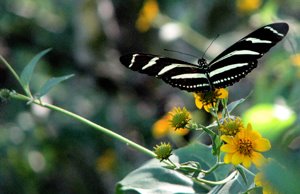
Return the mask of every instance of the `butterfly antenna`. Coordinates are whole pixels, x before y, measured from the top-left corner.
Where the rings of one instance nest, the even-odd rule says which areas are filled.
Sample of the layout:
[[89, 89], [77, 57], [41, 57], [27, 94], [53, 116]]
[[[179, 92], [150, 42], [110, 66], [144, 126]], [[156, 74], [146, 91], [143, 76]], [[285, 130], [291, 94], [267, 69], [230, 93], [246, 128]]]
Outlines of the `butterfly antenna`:
[[204, 52], [201, 58], [205, 58], [204, 57], [207, 51], [212, 44], [220, 35], [218, 33], [216, 36], [211, 42]]
[[197, 58], [198, 60], [198, 57], [190, 54], [178, 51], [168, 49], [164, 49], [165, 51], [174, 52], [186, 55]]

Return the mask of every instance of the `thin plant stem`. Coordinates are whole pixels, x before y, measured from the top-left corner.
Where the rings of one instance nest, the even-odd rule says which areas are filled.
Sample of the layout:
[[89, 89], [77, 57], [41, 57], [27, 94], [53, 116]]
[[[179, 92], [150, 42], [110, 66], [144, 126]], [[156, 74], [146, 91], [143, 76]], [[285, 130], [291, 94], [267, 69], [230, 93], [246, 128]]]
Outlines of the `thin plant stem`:
[[156, 157], [156, 154], [150, 150], [116, 133], [93, 122], [90, 121], [76, 114], [51, 104], [45, 103], [37, 99], [32, 99], [24, 95], [12, 92], [11, 95], [12, 98], [25, 101], [30, 101], [35, 104], [64, 114], [67, 115], [80, 122], [90, 126], [95, 129], [107, 135], [124, 143], [129, 146], [146, 154], [152, 157]]
[[224, 179], [220, 181], [211, 181], [203, 179], [197, 178], [193, 178], [194, 181], [198, 181], [202, 183], [205, 183], [211, 185], [221, 185], [227, 183], [227, 182], [233, 180], [231, 179], [235, 179], [238, 174], [238, 171], [235, 171], [233, 172], [228, 176]]
[[0, 55], [0, 59], [9, 70], [13, 75], [15, 78], [19, 83], [27, 95], [31, 97], [32, 99], [32, 97], [31, 93], [26, 90], [23, 86], [22, 82], [20, 78], [13, 68], [11, 66], [2, 56], [3, 55]]

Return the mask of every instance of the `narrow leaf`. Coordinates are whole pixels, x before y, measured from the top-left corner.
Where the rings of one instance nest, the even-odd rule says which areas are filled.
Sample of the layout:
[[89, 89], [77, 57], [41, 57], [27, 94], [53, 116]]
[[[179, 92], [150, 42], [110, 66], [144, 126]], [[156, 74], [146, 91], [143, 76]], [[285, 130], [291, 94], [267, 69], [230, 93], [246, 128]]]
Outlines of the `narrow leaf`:
[[248, 184], [247, 178], [245, 173], [243, 169], [244, 168], [242, 168], [239, 166], [236, 167], [236, 168], [239, 172], [241, 176], [242, 177], [245, 184]]
[[35, 96], [38, 98], [40, 98], [46, 94], [55, 86], [61, 82], [66, 80], [74, 76], [74, 74], [70, 74], [72, 75], [68, 75], [59, 77], [55, 77], [48, 80], [41, 88], [37, 93]]
[[47, 49], [37, 54], [25, 67], [22, 72], [20, 76], [21, 83], [25, 90], [29, 92], [29, 84], [31, 80], [33, 73], [34, 70], [37, 63], [41, 58], [42, 57], [52, 49]]
[[247, 99], [242, 98], [241, 99], [230, 103], [227, 107], [229, 113], [233, 111], [236, 107], [245, 101]]
[[227, 109], [229, 113], [233, 111], [237, 106], [241, 104], [247, 99], [248, 99], [248, 98], [252, 93], [251, 91], [245, 98], [241, 98], [241, 99], [230, 103], [227, 107]]

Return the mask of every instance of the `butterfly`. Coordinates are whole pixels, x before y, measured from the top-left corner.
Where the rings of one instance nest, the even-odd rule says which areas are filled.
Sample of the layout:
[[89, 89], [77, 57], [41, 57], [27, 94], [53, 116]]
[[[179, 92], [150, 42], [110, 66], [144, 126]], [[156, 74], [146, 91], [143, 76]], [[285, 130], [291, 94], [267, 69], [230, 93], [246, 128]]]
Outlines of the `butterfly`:
[[262, 27], [254, 31], [238, 41], [220, 54], [208, 64], [204, 58], [200, 58], [197, 65], [180, 60], [156, 55], [139, 53], [134, 53], [121, 56], [120, 61], [123, 65], [132, 70], [162, 79], [164, 81], [174, 87], [191, 92], [202, 92], [211, 91], [218, 88], [225, 88], [234, 84], [243, 78], [255, 68], [257, 67], [258, 59], [260, 58], [275, 45], [285, 37], [289, 29], [288, 23], [273, 23]]

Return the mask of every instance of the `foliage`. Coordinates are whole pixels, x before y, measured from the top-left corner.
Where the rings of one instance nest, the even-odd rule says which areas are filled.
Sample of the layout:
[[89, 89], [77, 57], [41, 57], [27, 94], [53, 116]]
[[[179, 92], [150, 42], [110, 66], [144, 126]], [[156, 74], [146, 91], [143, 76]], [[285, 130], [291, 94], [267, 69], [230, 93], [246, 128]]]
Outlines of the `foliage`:
[[[275, 163], [265, 167], [265, 171], [275, 184], [277, 191], [298, 191], [295, 181], [299, 179], [299, 118], [299, 66], [298, 47], [299, 9], [295, 1], [250, 1], [246, 0], [226, 1], [151, 1], [152, 8], [145, 9], [143, 1], [64, 1], [4, 0], [0, 3], [0, 53], [13, 67], [16, 72], [22, 72], [26, 63], [38, 53], [46, 48], [53, 48], [38, 62], [32, 77], [25, 76], [28, 80], [20, 79], [29, 86], [34, 95], [26, 99], [27, 105], [10, 98], [21, 90], [2, 61], [0, 65], [0, 89], [9, 88], [0, 92], [6, 99], [0, 103], [0, 161], [1, 193], [114, 193], [114, 184], [126, 176], [119, 184], [120, 190], [120, 185], [129, 181], [128, 177], [134, 172], [145, 169], [147, 164], [125, 176], [133, 169], [145, 162], [151, 154], [126, 147], [120, 141], [91, 129], [91, 125], [80, 124], [52, 110], [34, 105], [42, 101], [41, 105], [56, 104], [104, 126], [146, 147], [151, 147], [161, 141], [171, 141], [175, 151], [170, 159], [176, 162], [181, 156], [181, 150], [187, 150], [201, 142], [209, 145], [210, 139], [203, 133], [188, 132], [181, 133], [180, 129], [173, 134], [169, 128], [166, 136], [153, 136], [150, 129], [153, 123], [172, 108], [185, 105], [190, 110], [196, 110], [192, 96], [162, 84], [158, 81], [126, 71], [118, 62], [119, 55], [135, 51], [173, 56], [174, 53], [163, 53], [163, 48], [170, 48], [188, 53], [202, 53], [217, 34], [222, 34], [212, 45], [205, 54], [205, 58], [213, 58], [225, 48], [237, 40], [244, 34], [264, 24], [279, 20], [287, 21], [292, 29], [286, 40], [274, 48], [260, 63], [258, 69], [235, 86], [229, 88], [230, 97], [229, 104], [226, 111], [235, 115], [241, 115], [244, 121], [251, 122], [254, 129], [262, 129], [261, 133], [271, 141], [272, 149], [267, 155], [279, 162], [280, 169]], [[192, 111], [193, 121], [205, 125], [211, 123], [211, 116], [203, 111]], [[175, 171], [175, 179], [186, 185], [188, 189], [194, 188], [194, 182], [188, 181], [181, 172]], [[75, 73], [75, 76], [50, 90], [53, 82], [57, 83], [69, 77], [56, 77]], [[249, 174], [238, 168], [240, 183], [244, 184]], [[172, 170], [150, 165], [158, 174], [162, 171], [168, 174]], [[151, 17], [143, 16], [148, 21], [138, 18], [152, 9]], [[272, 117], [267, 124], [255, 121], [267, 120], [265, 112]], [[217, 186], [212, 191], [224, 190], [233, 188]], [[210, 134], [213, 141], [222, 142], [214, 134]], [[144, 32], [136, 27], [139, 20]], [[244, 98], [251, 93], [243, 103], [236, 99]], [[192, 163], [187, 167], [199, 167], [197, 163]], [[250, 108], [259, 106], [259, 113]], [[50, 83], [43, 86], [44, 81], [53, 79]], [[268, 105], [267, 110], [261, 110], [264, 105]], [[190, 159], [201, 162], [201, 158]], [[287, 109], [291, 116], [286, 118]], [[176, 58], [184, 58], [176, 53]], [[208, 157], [213, 157], [209, 149]], [[33, 96], [40, 91], [44, 91], [39, 95]], [[212, 149], [217, 151], [218, 144]], [[152, 160], [156, 165], [162, 164]], [[278, 173], [286, 175], [277, 177]], [[216, 127], [215, 122], [210, 127]]]

